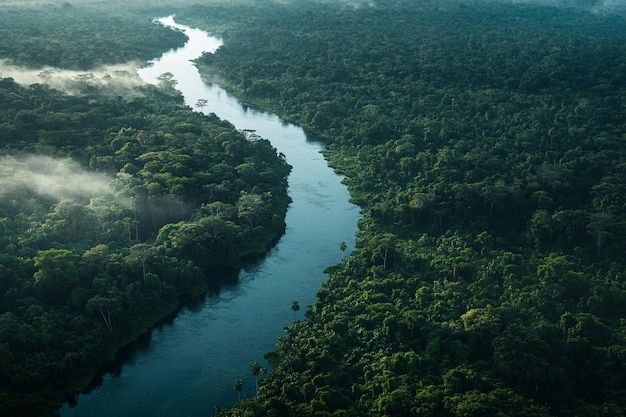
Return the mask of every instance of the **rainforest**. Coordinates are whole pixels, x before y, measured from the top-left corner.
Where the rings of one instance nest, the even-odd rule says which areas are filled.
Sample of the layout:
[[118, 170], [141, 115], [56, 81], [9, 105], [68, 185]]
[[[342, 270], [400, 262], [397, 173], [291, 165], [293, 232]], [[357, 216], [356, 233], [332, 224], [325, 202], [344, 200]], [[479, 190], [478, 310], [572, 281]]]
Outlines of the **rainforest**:
[[[618, 417], [626, 412], [626, 15], [623, 2], [585, 1], [568, 2], [447, 0], [331, 1], [295, 0], [262, 2], [188, 2], [135, 7], [130, 11], [93, 2], [24, 8], [0, 4], [0, 58], [4, 64], [29, 68], [53, 67], [79, 71], [149, 59], [184, 41], [182, 34], [152, 24], [151, 17], [174, 13], [183, 24], [218, 34], [225, 43], [215, 54], [205, 54], [195, 62], [207, 81], [218, 83], [244, 101], [299, 125], [325, 143], [324, 157], [335, 170], [345, 174], [352, 201], [362, 209], [356, 247], [338, 265], [326, 265], [327, 278], [301, 319], [295, 319], [265, 357], [270, 367], [268, 375], [256, 372], [257, 393], [216, 415], [229, 416]], [[285, 229], [289, 166], [265, 140], [249, 141], [226, 120], [201, 115], [184, 106], [167, 75], [157, 87], [103, 84], [86, 75], [54, 87], [43, 82], [27, 85], [7, 76], [0, 82], [0, 141], [2, 174], [0, 208], [0, 410], [7, 415], [41, 415], [55, 410], [65, 393], [82, 386], [122, 346], [176, 308], [182, 295], [206, 293], [215, 267], [239, 267], [248, 257], [265, 252]]]
[[[199, 114], [185, 105], [166, 73], [157, 87], [142, 85], [137, 76], [121, 71], [128, 54], [138, 60], [145, 56], [137, 53], [155, 55], [184, 41], [184, 35], [156, 25], [150, 20], [111, 15], [109, 19], [117, 21], [115, 34], [108, 28], [112, 23], [95, 12], [66, 5], [42, 13], [24, 8], [1, 15], [13, 52], [4, 65], [24, 67], [15, 77], [22, 78], [32, 68], [54, 68], [43, 74], [57, 89], [44, 82], [24, 85], [6, 77], [0, 81], [0, 169], [2, 173], [0, 215], [2, 226], [0, 337], [0, 414], [21, 416], [53, 414], [68, 393], [85, 388], [100, 368], [112, 360], [117, 351], [175, 311], [181, 299], [200, 296], [234, 274], [241, 263], [264, 254], [285, 231], [284, 216], [290, 201], [287, 191], [288, 164], [265, 139], [250, 140], [227, 121]], [[60, 46], [48, 49], [56, 39], [31, 45], [34, 38], [9, 31], [13, 24], [31, 28], [39, 25], [46, 36], [56, 35]], [[101, 30], [106, 40], [84, 49], [85, 43]], [[103, 75], [88, 69], [118, 64]], [[120, 46], [114, 58], [107, 58], [106, 50]], [[79, 71], [67, 77], [64, 69]], [[113, 45], [109, 35], [121, 42]], [[74, 25], [62, 24], [70, 18]]]

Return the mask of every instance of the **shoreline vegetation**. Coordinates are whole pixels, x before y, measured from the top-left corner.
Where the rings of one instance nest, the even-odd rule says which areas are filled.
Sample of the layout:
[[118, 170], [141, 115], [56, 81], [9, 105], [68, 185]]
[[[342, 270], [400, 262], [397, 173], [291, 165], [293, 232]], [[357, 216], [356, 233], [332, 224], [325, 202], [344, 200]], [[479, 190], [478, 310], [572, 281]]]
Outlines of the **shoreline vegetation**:
[[626, 410], [625, 266], [626, 204], [624, 97], [625, 16], [582, 1], [577, 7], [528, 3], [455, 1], [417, 3], [401, 0], [355, 7], [316, 2], [225, 9], [198, 6], [176, 16], [183, 23], [216, 32], [224, 39], [224, 48], [197, 60], [200, 70], [239, 98], [305, 128], [326, 142], [325, 155], [331, 166], [345, 174], [352, 200], [363, 209], [356, 251], [326, 271], [330, 274], [304, 319], [287, 327], [275, 350], [265, 355], [272, 368], [269, 377], [261, 381], [258, 395], [220, 412], [218, 416], [407, 416], [436, 417], [502, 415], [533, 416], [621, 416]]
[[[134, 85], [116, 94], [106, 85], [92, 83], [88, 68], [121, 61], [151, 58], [184, 41], [184, 34], [155, 25], [147, 14], [124, 16], [106, 15], [70, 5], [40, 11], [12, 9], [2, 14], [0, 57], [26, 67], [53, 67], [86, 70], [83, 76], [69, 80], [73, 94], [41, 84], [22, 86], [10, 78], [0, 78], [0, 167], [3, 177], [0, 187], [0, 299], [0, 413], [4, 416], [52, 416], [72, 392], [83, 391], [119, 351], [175, 312], [184, 297], [199, 297], [218, 285], [224, 274], [215, 268], [225, 267], [237, 269], [247, 260], [264, 254], [285, 232], [284, 218], [291, 199], [287, 194], [287, 179], [291, 168], [265, 138], [249, 141], [228, 122], [198, 113], [185, 106], [171, 79], [165, 76], [158, 87]], [[37, 39], [37, 27], [45, 31], [46, 42]], [[114, 58], [106, 58], [110, 48], [116, 49]], [[85, 46], [94, 36], [103, 39]], [[109, 30], [115, 20], [115, 34]], [[150, 36], [150, 45], [141, 45]]]

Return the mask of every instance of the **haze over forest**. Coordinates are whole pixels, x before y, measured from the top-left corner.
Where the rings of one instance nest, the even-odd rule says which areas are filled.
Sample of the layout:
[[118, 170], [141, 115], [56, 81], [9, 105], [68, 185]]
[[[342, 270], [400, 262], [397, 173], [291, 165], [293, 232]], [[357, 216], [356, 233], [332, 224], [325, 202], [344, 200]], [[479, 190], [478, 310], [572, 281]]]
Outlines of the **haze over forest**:
[[156, 87], [141, 83], [135, 69], [186, 41], [183, 34], [152, 23], [154, 17], [175, 14], [178, 22], [221, 36], [224, 46], [194, 61], [203, 76], [253, 106], [273, 112], [325, 142], [326, 161], [345, 176], [352, 200], [362, 209], [356, 248], [337, 265], [326, 265], [328, 277], [311, 306], [285, 328], [285, 334], [265, 357], [270, 373], [251, 366], [256, 395], [238, 402], [232, 410], [217, 410], [217, 416], [339, 416], [468, 417], [491, 416], [618, 417], [626, 412], [626, 0], [422, 0], [143, 1], [0, 1], [0, 411], [7, 416], [53, 415], [66, 398], [80, 392], [120, 349], [172, 313], [184, 298], [203, 297], [219, 280], [215, 268], [235, 268], [268, 252], [285, 231], [290, 166], [266, 138], [250, 141], [229, 122], [187, 107], [167, 74]]

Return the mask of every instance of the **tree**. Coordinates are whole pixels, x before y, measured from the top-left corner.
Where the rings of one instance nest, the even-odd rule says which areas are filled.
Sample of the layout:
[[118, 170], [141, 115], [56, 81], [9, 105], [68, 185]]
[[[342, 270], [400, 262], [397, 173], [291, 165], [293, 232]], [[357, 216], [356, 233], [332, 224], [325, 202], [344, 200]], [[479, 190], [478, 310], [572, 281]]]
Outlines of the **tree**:
[[195, 107], [200, 108], [201, 111], [203, 111], [204, 107], [206, 107], [208, 103], [208, 100], [206, 99], [201, 98], [199, 99], [198, 99], [195, 105]]
[[250, 369], [251, 374], [255, 377], [255, 385], [256, 391], [257, 395], [259, 390], [258, 383], [259, 376], [263, 369], [261, 365], [256, 361], [251, 364]]
[[419, 324], [424, 321], [425, 321], [424, 317], [424, 313], [418, 310], [408, 310], [403, 313], [403, 319], [407, 326], [410, 331], [410, 335], [411, 339], [414, 338], [415, 330], [415, 326]]
[[397, 237], [395, 234], [389, 233], [384, 233], [384, 234], [375, 236], [372, 245], [372, 261], [373, 261], [379, 258], [383, 261], [383, 269], [387, 269], [389, 263], [390, 257], [394, 254]]
[[234, 389], [237, 393], [238, 399], [238, 401], [241, 401], [241, 392], [243, 388], [243, 384], [242, 379], [236, 379], [234, 383]]
[[146, 266], [148, 260], [156, 255], [157, 251], [152, 245], [142, 243], [134, 245], [130, 248], [130, 253], [127, 258], [129, 264], [135, 266], [140, 265], [142, 273], [142, 279], [145, 285], [147, 271]]
[[294, 300], [291, 305], [291, 308], [294, 312], [294, 322], [296, 319], [296, 314], [300, 309], [300, 307], [298, 301]]
[[117, 308], [119, 304], [118, 300], [112, 297], [107, 297], [96, 295], [89, 300], [87, 304], [87, 311], [93, 311], [97, 310], [100, 314], [106, 326], [109, 330], [113, 330], [112, 322], [111, 317], [112, 312]]
[[589, 234], [596, 240], [597, 253], [597, 257], [600, 257], [601, 251], [606, 240], [611, 238], [613, 234], [611, 231], [615, 229], [614, 215], [606, 213], [593, 213], [590, 217], [590, 221], [587, 227]]
[[39, 251], [38, 255], [34, 257], [34, 264], [38, 269], [33, 275], [35, 282], [34, 287], [38, 295], [41, 300], [52, 305], [62, 305], [65, 301], [70, 292], [79, 280], [78, 263], [79, 257], [68, 249], [50, 249], [49, 250]]
[[342, 252], [345, 252], [347, 248], [347, 245], [345, 241], [344, 241], [340, 242], [340, 243], [339, 247]]
[[237, 202], [238, 217], [243, 221], [245, 220], [252, 227], [256, 223], [263, 218], [264, 212], [264, 207], [262, 195], [242, 192], [242, 194]]
[[404, 416], [408, 415], [413, 404], [413, 394], [407, 389], [403, 387], [390, 392], [382, 394], [378, 397], [375, 403], [377, 411], [379, 411], [382, 416]]
[[91, 238], [95, 235], [93, 226], [95, 217], [93, 213], [85, 206], [77, 203], [71, 200], [62, 200], [56, 205], [54, 209], [48, 216], [42, 227], [46, 232], [56, 240], [63, 242], [68, 242], [72, 240], [87, 239]]
[[163, 88], [165, 91], [173, 93], [176, 91], [175, 86], [177, 85], [177, 81], [174, 79], [174, 75], [169, 72], [167, 72], [157, 77], [157, 79], [159, 82], [159, 87]]

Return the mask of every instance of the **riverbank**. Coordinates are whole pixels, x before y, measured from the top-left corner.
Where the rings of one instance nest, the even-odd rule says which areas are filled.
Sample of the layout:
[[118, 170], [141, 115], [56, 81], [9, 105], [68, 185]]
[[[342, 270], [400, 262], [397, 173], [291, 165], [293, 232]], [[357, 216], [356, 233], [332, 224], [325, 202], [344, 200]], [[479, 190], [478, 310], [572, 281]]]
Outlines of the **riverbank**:
[[75, 394], [86, 390], [94, 386], [94, 382], [107, 366], [116, 360], [119, 352], [135, 342], [142, 336], [148, 333], [160, 323], [173, 317], [179, 306], [179, 302], [164, 305], [163, 310], [156, 312], [150, 317], [145, 317], [141, 323], [136, 323], [134, 332], [128, 334], [115, 345], [102, 352], [101, 361], [90, 369], [84, 369], [82, 375], [76, 378], [68, 385], [64, 387], [53, 386], [30, 393], [5, 391], [0, 392], [1, 415], [5, 417], [59, 417], [58, 409], [67, 401], [72, 402]]
[[205, 60], [250, 97], [273, 97], [286, 114], [300, 114], [333, 140], [331, 158], [348, 172], [351, 192], [365, 212], [359, 235], [359, 250], [332, 272], [304, 322], [293, 325], [271, 354], [272, 373], [257, 397], [243, 402], [222, 416], [283, 414], [288, 415], [402, 416], [484, 414], [551, 416], [624, 414], [624, 363], [614, 352], [624, 352], [624, 234], [616, 232], [624, 221], [624, 107], [620, 89], [626, 34], [621, 16], [586, 13], [555, 5], [465, 2], [415, 2], [400, 0], [378, 7], [351, 9], [311, 2], [309, 8], [263, 4], [240, 15], [229, 31], [229, 47]]
[[[202, 112], [215, 114], [239, 130], [254, 130], [259, 137], [269, 141], [293, 168], [289, 176], [289, 195], [292, 201], [287, 212], [285, 234], [265, 256], [242, 268], [238, 283], [221, 287], [219, 293], [211, 294], [199, 305], [179, 313], [174, 320], [153, 333], [150, 345], [129, 363], [122, 364], [120, 375], [108, 375], [100, 386], [77, 397], [77, 409], [81, 416], [135, 416], [139, 413], [198, 416], [205, 416], [215, 411], [215, 406], [230, 407], [238, 398], [232, 388], [233, 380], [244, 379], [243, 395], [254, 395], [254, 381], [247, 368], [253, 361], [260, 361], [282, 334], [284, 325], [293, 320], [292, 301], [297, 299], [303, 307], [313, 302], [320, 283], [327, 278], [322, 271], [342, 259], [339, 242], [347, 242], [347, 250], [353, 249], [359, 209], [350, 203], [346, 188], [341, 183], [342, 178], [329, 169], [320, 153], [323, 147], [321, 143], [310, 140], [300, 128], [289, 124], [274, 115], [244, 106], [218, 86], [203, 83], [195, 67], [186, 59], [177, 59], [173, 50], [164, 68], [158, 61], [149, 69], [154, 76], [169, 72], [184, 95], [186, 103], [193, 108], [200, 98], [208, 101]], [[67, 403], [61, 410], [62, 416], [71, 416], [76, 412]], [[184, 387], [197, 387], [191, 390]]]
[[[6, 174], [0, 188], [4, 233], [0, 236], [2, 265], [0, 356], [0, 414], [40, 415], [57, 405], [64, 390], [82, 388], [115, 352], [176, 309], [181, 294], [205, 292], [219, 278], [212, 275], [212, 268], [221, 265], [239, 266], [252, 255], [262, 255], [285, 231], [285, 214], [291, 200], [287, 194], [288, 165], [266, 140], [248, 141], [231, 124], [216, 117], [198, 114], [183, 105], [181, 97], [153, 87], [144, 86], [140, 96], [125, 100], [92, 90], [87, 95], [71, 96], [43, 85], [24, 87], [9, 79], [0, 80], [0, 106], [10, 110], [0, 113], [0, 123], [6, 127], [0, 164]], [[21, 110], [14, 109], [15, 103], [21, 103]], [[37, 154], [41, 149], [53, 155]]]

